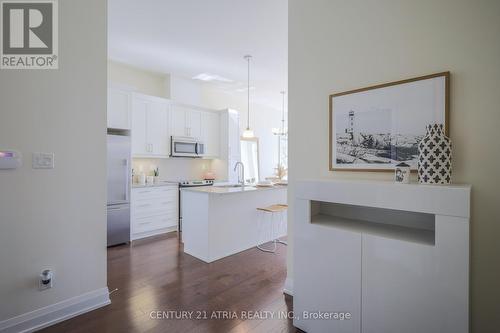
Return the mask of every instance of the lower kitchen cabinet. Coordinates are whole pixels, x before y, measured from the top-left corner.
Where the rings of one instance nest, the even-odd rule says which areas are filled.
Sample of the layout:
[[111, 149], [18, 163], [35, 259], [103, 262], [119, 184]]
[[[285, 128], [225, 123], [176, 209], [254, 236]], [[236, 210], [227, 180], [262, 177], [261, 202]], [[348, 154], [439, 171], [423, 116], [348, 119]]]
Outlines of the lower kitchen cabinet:
[[131, 204], [131, 240], [134, 240], [177, 230], [178, 222], [178, 188], [176, 184], [154, 187], [138, 187], [132, 189]]

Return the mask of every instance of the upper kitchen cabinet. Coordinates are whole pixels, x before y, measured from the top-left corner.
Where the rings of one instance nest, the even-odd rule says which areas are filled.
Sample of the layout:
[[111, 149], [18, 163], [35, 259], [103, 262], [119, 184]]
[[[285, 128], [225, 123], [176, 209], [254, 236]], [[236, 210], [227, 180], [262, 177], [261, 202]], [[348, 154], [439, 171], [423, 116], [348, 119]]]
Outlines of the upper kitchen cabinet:
[[171, 106], [170, 119], [170, 132], [172, 136], [190, 137], [191, 138], [200, 139], [202, 136], [202, 112], [196, 108], [185, 105], [174, 104]]
[[169, 114], [169, 110], [170, 104], [168, 100], [157, 97], [134, 93], [132, 96], [132, 155], [135, 157], [150, 157], [165, 158], [169, 156]]
[[219, 112], [203, 112], [201, 117], [202, 127], [202, 138], [205, 145], [205, 157], [212, 158], [218, 158], [220, 155], [220, 122], [221, 120]]
[[108, 95], [107, 118], [107, 127], [109, 128], [131, 130], [131, 98], [132, 94], [130, 90], [128, 90], [116, 87], [108, 87]]

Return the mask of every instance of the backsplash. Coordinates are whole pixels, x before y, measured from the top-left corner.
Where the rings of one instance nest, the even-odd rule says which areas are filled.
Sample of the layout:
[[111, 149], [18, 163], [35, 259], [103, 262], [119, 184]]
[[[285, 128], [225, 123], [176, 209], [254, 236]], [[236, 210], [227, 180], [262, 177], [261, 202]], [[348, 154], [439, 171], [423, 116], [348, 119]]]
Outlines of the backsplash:
[[133, 158], [132, 166], [136, 175], [143, 173], [147, 175], [153, 175], [153, 170], [158, 167], [160, 180], [165, 181], [175, 181], [186, 180], [203, 179], [204, 173], [212, 170], [212, 161], [203, 159], [176, 158], [162, 159]]

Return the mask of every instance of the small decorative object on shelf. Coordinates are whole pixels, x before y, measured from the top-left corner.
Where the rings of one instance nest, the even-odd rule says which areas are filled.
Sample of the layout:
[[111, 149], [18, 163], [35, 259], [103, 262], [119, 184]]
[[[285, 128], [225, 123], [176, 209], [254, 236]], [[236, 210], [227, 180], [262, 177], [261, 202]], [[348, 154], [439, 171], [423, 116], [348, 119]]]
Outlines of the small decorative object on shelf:
[[410, 176], [411, 170], [410, 165], [407, 164], [403, 162], [398, 164], [397, 164], [395, 168], [395, 182], [398, 183], [405, 184], [409, 184], [410, 182]]
[[153, 170], [154, 176], [154, 183], [159, 183], [160, 181], [159, 173], [159, 169], [157, 166], [157, 168]]
[[452, 164], [451, 160], [452, 150], [452, 145], [450, 140], [444, 133], [443, 124], [432, 124], [427, 126], [427, 132], [420, 142], [418, 146], [419, 155], [418, 160], [418, 177], [419, 183], [426, 184], [451, 184]]

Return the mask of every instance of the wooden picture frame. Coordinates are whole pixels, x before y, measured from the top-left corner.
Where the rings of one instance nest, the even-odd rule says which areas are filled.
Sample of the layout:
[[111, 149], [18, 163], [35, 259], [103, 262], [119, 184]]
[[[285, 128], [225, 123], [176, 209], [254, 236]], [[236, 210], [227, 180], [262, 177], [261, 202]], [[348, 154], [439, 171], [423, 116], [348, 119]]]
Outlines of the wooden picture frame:
[[393, 172], [396, 164], [403, 162], [410, 164], [412, 172], [416, 172], [417, 145], [419, 141], [425, 134], [425, 125], [432, 123], [444, 123], [446, 136], [449, 136], [450, 80], [450, 72], [442, 72], [338, 93], [329, 95], [329, 171]]

